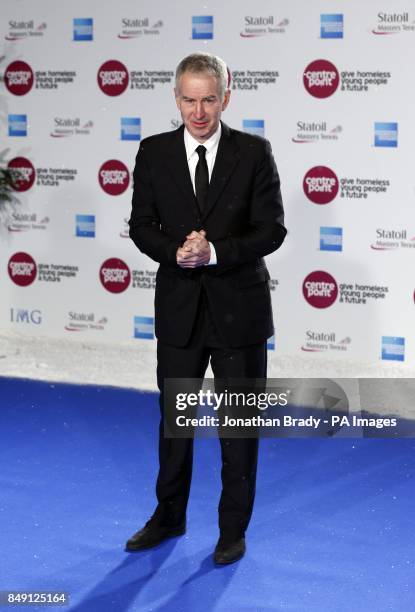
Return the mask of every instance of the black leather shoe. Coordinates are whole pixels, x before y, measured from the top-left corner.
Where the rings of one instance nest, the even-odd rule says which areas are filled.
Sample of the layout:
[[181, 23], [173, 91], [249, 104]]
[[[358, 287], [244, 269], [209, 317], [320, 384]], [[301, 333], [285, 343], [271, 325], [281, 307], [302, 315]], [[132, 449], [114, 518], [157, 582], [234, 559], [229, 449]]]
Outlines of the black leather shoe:
[[156, 546], [164, 540], [173, 537], [183, 535], [186, 531], [186, 524], [183, 523], [175, 527], [171, 527], [161, 526], [150, 520], [146, 523], [145, 527], [138, 531], [127, 541], [125, 549], [128, 552], [140, 550]]
[[221, 565], [230, 564], [235, 562], [239, 560], [244, 556], [246, 549], [245, 542], [245, 538], [243, 537], [235, 541], [230, 542], [220, 538], [216, 546], [214, 553], [214, 559], [215, 563]]

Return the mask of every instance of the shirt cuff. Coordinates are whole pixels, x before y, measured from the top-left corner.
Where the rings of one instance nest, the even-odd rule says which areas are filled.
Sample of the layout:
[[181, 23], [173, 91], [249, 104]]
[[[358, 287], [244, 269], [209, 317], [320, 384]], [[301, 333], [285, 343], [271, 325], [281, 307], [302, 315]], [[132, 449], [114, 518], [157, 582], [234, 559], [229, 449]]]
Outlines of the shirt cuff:
[[216, 265], [217, 263], [217, 258], [215, 248], [211, 242], [209, 242], [210, 248], [210, 259], [208, 263], [205, 265]]

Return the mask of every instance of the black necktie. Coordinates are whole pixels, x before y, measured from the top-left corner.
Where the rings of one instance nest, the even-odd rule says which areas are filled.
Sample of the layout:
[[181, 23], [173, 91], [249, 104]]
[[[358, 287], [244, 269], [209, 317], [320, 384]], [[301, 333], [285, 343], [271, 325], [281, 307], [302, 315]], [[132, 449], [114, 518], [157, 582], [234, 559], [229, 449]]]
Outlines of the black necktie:
[[208, 168], [205, 156], [206, 154], [206, 149], [203, 145], [199, 145], [196, 149], [196, 151], [199, 157], [199, 160], [196, 167], [195, 176], [195, 185], [196, 197], [200, 210], [203, 212], [206, 201], [209, 185], [209, 177]]

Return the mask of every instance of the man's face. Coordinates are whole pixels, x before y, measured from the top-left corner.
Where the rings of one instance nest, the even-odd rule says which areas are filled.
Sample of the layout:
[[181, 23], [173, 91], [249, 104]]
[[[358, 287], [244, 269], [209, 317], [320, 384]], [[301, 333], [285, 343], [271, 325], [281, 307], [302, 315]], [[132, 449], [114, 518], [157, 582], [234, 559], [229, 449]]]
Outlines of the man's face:
[[202, 143], [209, 139], [215, 132], [218, 127], [221, 115], [229, 103], [230, 92], [228, 89], [222, 101], [220, 94], [219, 82], [217, 78], [211, 75], [204, 73], [196, 73], [184, 72], [180, 78], [178, 87], [175, 91], [176, 102], [182, 118], [183, 122], [190, 133], [196, 140]]

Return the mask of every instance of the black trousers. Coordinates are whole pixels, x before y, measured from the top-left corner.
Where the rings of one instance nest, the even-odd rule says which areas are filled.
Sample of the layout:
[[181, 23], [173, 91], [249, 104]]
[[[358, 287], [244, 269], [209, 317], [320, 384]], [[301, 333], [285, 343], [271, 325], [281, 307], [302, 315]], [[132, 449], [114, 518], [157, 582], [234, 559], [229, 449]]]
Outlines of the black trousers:
[[[191, 483], [193, 451], [193, 439], [164, 438], [163, 428], [164, 378], [203, 378], [210, 360], [215, 378], [265, 378], [267, 366], [266, 342], [238, 348], [227, 348], [219, 336], [212, 319], [205, 294], [202, 292], [198, 313], [190, 341], [186, 347], [181, 348], [168, 345], [159, 341], [157, 348], [157, 376], [160, 398], [161, 419], [159, 434], [159, 471], [156, 488], [158, 503], [155, 515], [160, 524], [171, 526], [177, 525], [184, 521]], [[219, 505], [219, 528], [222, 537], [233, 540], [243, 536], [250, 520], [254, 503], [258, 452], [258, 439], [220, 438], [222, 466], [221, 476], [222, 482], [222, 490]]]

